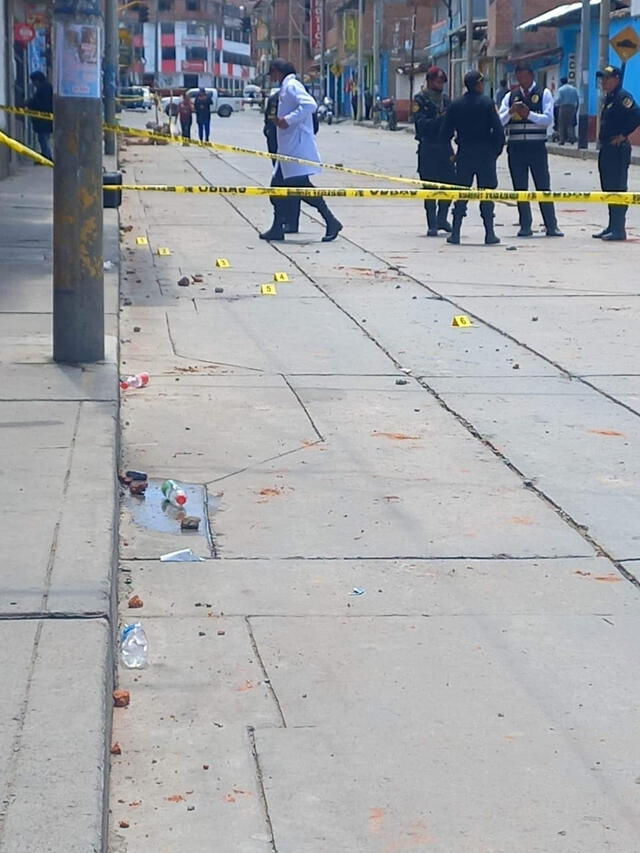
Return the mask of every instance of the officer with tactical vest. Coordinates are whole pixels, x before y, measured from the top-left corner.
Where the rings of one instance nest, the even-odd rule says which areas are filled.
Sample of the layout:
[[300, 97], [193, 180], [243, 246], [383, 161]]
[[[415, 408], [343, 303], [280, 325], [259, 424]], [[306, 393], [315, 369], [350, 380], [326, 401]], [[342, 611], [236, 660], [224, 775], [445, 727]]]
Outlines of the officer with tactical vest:
[[[550, 191], [550, 177], [546, 144], [547, 130], [553, 123], [553, 97], [548, 89], [538, 89], [531, 67], [525, 64], [519, 64], [515, 71], [518, 87], [505, 95], [499, 110], [500, 119], [505, 129], [507, 143], [508, 163], [514, 189], [527, 191], [530, 171], [536, 190]], [[565, 235], [558, 228], [553, 202], [540, 203], [540, 209], [548, 237], [561, 237]], [[532, 217], [530, 203], [518, 203], [520, 228], [517, 237], [532, 237]]]
[[[437, 183], [455, 184], [455, 169], [453, 163], [453, 153], [450, 143], [443, 144], [439, 137], [445, 115], [450, 105], [450, 100], [443, 90], [447, 80], [447, 76], [443, 69], [433, 66], [428, 69], [426, 77], [426, 86], [414, 97], [413, 116], [415, 131], [415, 138], [418, 142], [418, 172], [422, 180]], [[450, 202], [424, 200], [428, 228], [427, 236], [434, 237], [438, 235], [438, 229], [450, 233], [451, 227], [446, 219]]]
[[[599, 140], [601, 144], [598, 163], [602, 191], [627, 191], [628, 185], [627, 181], [631, 154], [631, 146], [627, 137], [640, 125], [640, 109], [629, 92], [622, 88], [622, 72], [618, 67], [606, 66], [596, 74], [606, 95], [601, 116]], [[609, 205], [609, 221], [607, 227], [593, 236], [607, 242], [626, 240], [625, 224], [627, 207], [622, 205]]]

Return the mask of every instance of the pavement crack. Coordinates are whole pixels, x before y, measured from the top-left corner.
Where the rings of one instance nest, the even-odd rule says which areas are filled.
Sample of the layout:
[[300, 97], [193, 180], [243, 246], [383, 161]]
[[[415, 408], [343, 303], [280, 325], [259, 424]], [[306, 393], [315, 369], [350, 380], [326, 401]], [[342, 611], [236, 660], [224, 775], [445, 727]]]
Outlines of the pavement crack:
[[267, 463], [295, 454], [306, 451], [311, 447], [315, 446], [324, 442], [324, 438], [319, 440], [310, 442], [300, 447], [292, 449], [258, 461], [258, 462], [240, 468], [222, 476], [206, 482], [205, 486], [221, 482], [246, 472], [254, 470]]
[[281, 723], [282, 728], [287, 728], [287, 724], [284, 715], [279, 699], [276, 693], [259, 650], [253, 631], [253, 627], [250, 620], [252, 617], [246, 616], [244, 620], [246, 625], [252, 649], [257, 659], [264, 676], [264, 679], [276, 707]]
[[316, 425], [306, 405], [303, 401], [298, 392], [293, 386], [285, 374], [280, 374], [287, 386], [298, 402], [305, 414], [312, 428], [321, 442], [325, 441], [324, 437]]
[[275, 839], [274, 832], [264, 785], [264, 779], [256, 742], [254, 726], [248, 726], [247, 731], [256, 773], [256, 777], [260, 798], [269, 835], [269, 842], [272, 853], [278, 853]]

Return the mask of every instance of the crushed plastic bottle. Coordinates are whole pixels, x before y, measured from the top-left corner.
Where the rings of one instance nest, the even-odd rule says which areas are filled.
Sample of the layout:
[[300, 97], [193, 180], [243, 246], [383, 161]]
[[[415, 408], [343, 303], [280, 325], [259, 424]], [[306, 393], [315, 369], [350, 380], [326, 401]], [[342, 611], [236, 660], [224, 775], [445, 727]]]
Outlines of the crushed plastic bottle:
[[121, 659], [124, 666], [130, 669], [140, 669], [145, 667], [148, 662], [148, 642], [146, 634], [141, 623], [134, 623], [125, 626], [122, 630], [120, 643]]
[[131, 388], [140, 388], [146, 386], [150, 380], [150, 375], [145, 372], [141, 372], [141, 373], [127, 377], [127, 379], [120, 381], [120, 388], [124, 390]]
[[176, 481], [169, 479], [164, 481], [161, 487], [162, 493], [167, 501], [178, 508], [183, 507], [187, 501], [187, 494], [179, 485]]

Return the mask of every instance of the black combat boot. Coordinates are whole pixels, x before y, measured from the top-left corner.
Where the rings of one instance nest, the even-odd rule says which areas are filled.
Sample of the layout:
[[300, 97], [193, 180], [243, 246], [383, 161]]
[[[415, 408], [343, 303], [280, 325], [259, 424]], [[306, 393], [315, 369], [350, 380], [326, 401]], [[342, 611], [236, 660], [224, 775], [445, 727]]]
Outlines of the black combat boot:
[[456, 245], [460, 243], [460, 236], [462, 221], [465, 215], [454, 211], [453, 218], [452, 229], [447, 239], [447, 243]]
[[426, 200], [424, 204], [426, 215], [428, 228], [427, 232], [427, 236], [432, 237], [438, 237], [437, 207], [436, 201]]

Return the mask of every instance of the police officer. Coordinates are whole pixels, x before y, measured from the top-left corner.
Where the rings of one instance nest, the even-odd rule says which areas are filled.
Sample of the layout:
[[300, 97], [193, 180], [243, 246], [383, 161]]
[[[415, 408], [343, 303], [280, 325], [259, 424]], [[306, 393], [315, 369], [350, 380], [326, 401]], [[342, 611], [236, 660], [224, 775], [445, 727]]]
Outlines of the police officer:
[[[456, 170], [456, 183], [471, 188], [475, 176], [479, 188], [493, 189], [497, 187], [496, 161], [504, 146], [504, 132], [493, 101], [483, 94], [484, 76], [478, 71], [470, 71], [465, 75], [464, 82], [467, 92], [452, 103], [444, 119], [440, 137], [443, 144], [449, 144], [455, 132], [457, 141]], [[500, 242], [494, 231], [494, 201], [482, 201], [479, 206], [485, 229], [485, 244], [496, 244]], [[447, 239], [448, 243], [459, 244], [462, 219], [466, 216], [467, 201], [457, 201], [454, 206], [452, 232]]]
[[[629, 92], [622, 88], [622, 72], [618, 67], [606, 66], [596, 74], [606, 95], [601, 116], [599, 140], [601, 144], [598, 161], [601, 186], [603, 191], [627, 191], [627, 182], [631, 151], [631, 146], [627, 137], [640, 125], [640, 109]], [[626, 241], [625, 223], [627, 207], [620, 205], [609, 205], [609, 221], [607, 227], [593, 237], [608, 241]]]
[[[418, 173], [423, 181], [455, 184], [455, 170], [453, 164], [453, 153], [450, 143], [444, 144], [440, 141], [440, 132], [446, 112], [450, 105], [450, 100], [443, 90], [448, 78], [444, 70], [433, 65], [427, 70], [426, 85], [414, 98], [413, 115], [415, 130], [415, 137], [418, 142]], [[451, 233], [451, 227], [446, 219], [450, 202], [424, 200], [428, 228], [427, 235], [433, 237], [438, 236], [438, 229]]]
[[[546, 145], [547, 130], [553, 123], [553, 97], [548, 89], [540, 90], [536, 85], [531, 67], [525, 64], [519, 64], [515, 72], [519, 86], [505, 96], [499, 110], [501, 120], [506, 131], [508, 163], [514, 189], [527, 191], [530, 171], [536, 190], [550, 191], [550, 178]], [[553, 203], [546, 202], [539, 205], [548, 238], [565, 236], [558, 227]], [[532, 217], [530, 203], [518, 203], [520, 227], [517, 237], [532, 237]]]
[[[280, 92], [277, 90], [269, 96], [264, 114], [264, 126], [263, 131], [267, 144], [267, 150], [271, 153], [277, 153], [277, 125], [276, 125]], [[288, 204], [286, 208], [287, 220], [283, 227], [284, 233], [299, 233], [299, 224], [301, 201], [299, 197], [292, 197], [287, 200]], [[275, 168], [276, 160], [272, 159]]]

